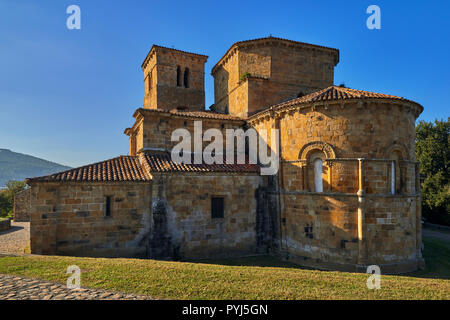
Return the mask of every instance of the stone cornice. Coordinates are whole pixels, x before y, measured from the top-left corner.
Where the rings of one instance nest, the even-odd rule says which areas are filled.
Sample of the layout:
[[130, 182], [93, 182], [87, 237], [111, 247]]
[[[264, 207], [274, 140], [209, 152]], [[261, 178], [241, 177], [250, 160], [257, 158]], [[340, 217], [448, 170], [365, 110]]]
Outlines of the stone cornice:
[[406, 108], [407, 112], [412, 112], [416, 119], [423, 110], [423, 107], [418, 103], [408, 100], [399, 100], [391, 98], [354, 98], [356, 99], [335, 100], [315, 102], [305, 101], [307, 102], [297, 102], [293, 101], [292, 103], [287, 102], [279, 105], [272, 106], [248, 117], [246, 121], [250, 124], [256, 123], [266, 118], [271, 114], [275, 114], [275, 117], [282, 117], [286, 114], [291, 114], [302, 109], [312, 108], [312, 112], [318, 108], [322, 108], [327, 109], [331, 107], [337, 107], [344, 108], [345, 104], [356, 103], [358, 108], [362, 108], [366, 107], [367, 103], [379, 104], [386, 103], [402, 106], [402, 107]]
[[158, 50], [168, 50], [172, 52], [189, 56], [193, 58], [201, 61], [205, 64], [209, 56], [189, 52], [171, 48], [169, 48], [157, 45], [154, 44], [141, 65], [142, 70], [144, 70], [148, 63], [156, 52]]

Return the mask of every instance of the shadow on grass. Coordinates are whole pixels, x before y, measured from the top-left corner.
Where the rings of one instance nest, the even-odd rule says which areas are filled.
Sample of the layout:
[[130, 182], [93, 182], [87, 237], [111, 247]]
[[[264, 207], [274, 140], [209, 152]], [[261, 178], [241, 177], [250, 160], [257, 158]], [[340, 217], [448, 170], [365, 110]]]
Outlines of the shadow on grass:
[[[423, 236], [424, 249], [423, 254], [425, 261], [425, 270], [421, 270], [409, 273], [400, 274], [400, 276], [423, 278], [444, 279], [450, 279], [450, 242], [438, 238]], [[293, 269], [316, 270], [312, 268], [306, 267], [287, 261], [285, 261], [276, 256], [264, 255], [259, 255], [257, 256], [253, 256], [237, 258], [212, 259], [194, 260], [185, 261], [187, 262], [233, 266], [245, 266], [268, 267], [289, 268]]]
[[423, 239], [424, 248], [423, 252], [423, 256], [425, 260], [425, 270], [421, 270], [406, 274], [404, 276], [418, 277], [423, 278], [446, 279], [450, 279], [450, 241], [445, 240], [434, 237], [424, 236]]
[[235, 258], [211, 259], [204, 259], [190, 260], [185, 262], [201, 263], [204, 264], [212, 264], [230, 266], [245, 266], [266, 267], [287, 268], [298, 269], [313, 270], [313, 269], [306, 267], [301, 266], [297, 264], [287, 261], [282, 260], [280, 257], [267, 255], [259, 255], [255, 256], [251, 256]]

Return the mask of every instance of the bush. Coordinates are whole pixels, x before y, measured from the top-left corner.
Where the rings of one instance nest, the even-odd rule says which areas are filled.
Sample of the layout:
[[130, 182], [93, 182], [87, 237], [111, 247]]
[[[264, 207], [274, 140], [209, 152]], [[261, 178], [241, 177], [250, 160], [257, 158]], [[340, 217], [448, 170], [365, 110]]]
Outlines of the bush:
[[14, 198], [15, 194], [19, 192], [25, 190], [26, 186], [25, 182], [21, 181], [9, 181], [6, 185], [6, 189], [0, 191], [0, 217], [12, 217], [14, 213]]

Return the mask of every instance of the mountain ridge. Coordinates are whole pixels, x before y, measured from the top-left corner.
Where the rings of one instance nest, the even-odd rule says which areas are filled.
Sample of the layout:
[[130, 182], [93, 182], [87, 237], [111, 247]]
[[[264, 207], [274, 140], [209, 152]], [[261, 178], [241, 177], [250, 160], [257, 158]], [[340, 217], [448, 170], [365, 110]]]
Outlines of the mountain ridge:
[[46, 175], [71, 169], [71, 167], [62, 165], [54, 162], [26, 154], [12, 151], [10, 149], [0, 148], [0, 188], [5, 186], [6, 183], [10, 180], [22, 181], [27, 178]]

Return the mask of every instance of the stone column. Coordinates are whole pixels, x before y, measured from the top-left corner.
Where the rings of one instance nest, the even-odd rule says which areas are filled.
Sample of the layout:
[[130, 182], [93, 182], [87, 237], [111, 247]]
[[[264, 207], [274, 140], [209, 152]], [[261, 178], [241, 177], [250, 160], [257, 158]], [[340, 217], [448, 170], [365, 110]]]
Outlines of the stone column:
[[359, 171], [358, 179], [359, 177], [359, 189], [357, 193], [358, 197], [358, 264], [363, 265], [367, 264], [367, 251], [365, 229], [365, 211], [364, 204], [365, 206], [364, 191], [364, 159], [358, 159], [359, 168], [358, 173]]

